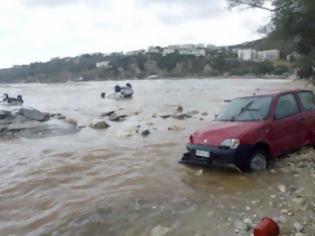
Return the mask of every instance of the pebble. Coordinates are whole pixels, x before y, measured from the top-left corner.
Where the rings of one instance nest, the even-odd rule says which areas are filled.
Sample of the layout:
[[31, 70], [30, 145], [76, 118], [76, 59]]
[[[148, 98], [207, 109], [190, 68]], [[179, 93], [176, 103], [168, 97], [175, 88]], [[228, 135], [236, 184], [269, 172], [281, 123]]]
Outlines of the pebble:
[[196, 172], [196, 176], [202, 176], [203, 174], [203, 169], [201, 169]]
[[236, 229], [234, 230], [244, 231], [248, 231], [250, 230], [250, 226], [247, 224], [240, 221], [236, 221], [235, 224]]
[[167, 130], [172, 131], [181, 131], [185, 130], [185, 128], [180, 126], [174, 125], [167, 128], [169, 129]]
[[276, 220], [282, 223], [286, 223], [287, 219], [283, 216], [281, 216]]
[[198, 110], [194, 110], [188, 113], [192, 114], [190, 115], [195, 115], [199, 114], [199, 111]]
[[150, 130], [147, 129], [147, 130], [142, 131], [141, 135], [144, 137], [148, 136], [149, 134], [150, 136]]
[[302, 232], [304, 230], [304, 226], [301, 224], [297, 222], [296, 221], [293, 225], [296, 231], [298, 232]]
[[298, 205], [303, 207], [305, 204], [305, 199], [303, 197], [299, 196], [297, 197], [293, 199], [292, 198], [292, 202], [296, 203]]
[[252, 225], [252, 220], [249, 218], [245, 218], [243, 222], [247, 224]]
[[279, 185], [278, 188], [280, 191], [281, 192], [283, 193], [286, 192], [286, 186], [284, 185]]
[[278, 172], [274, 169], [272, 169], [271, 168], [270, 173], [275, 174]]
[[159, 225], [155, 227], [151, 230], [150, 236], [163, 236], [167, 234], [170, 230], [170, 228], [161, 226], [162, 225]]
[[178, 106], [176, 110], [178, 110], [176, 111], [180, 113], [183, 112], [183, 110], [184, 110], [182, 106]]

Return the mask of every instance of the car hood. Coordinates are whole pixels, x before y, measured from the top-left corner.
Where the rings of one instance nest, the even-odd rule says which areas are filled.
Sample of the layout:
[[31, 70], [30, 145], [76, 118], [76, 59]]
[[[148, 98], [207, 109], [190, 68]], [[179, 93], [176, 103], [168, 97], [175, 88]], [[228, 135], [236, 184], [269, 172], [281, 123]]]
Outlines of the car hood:
[[211, 123], [207, 126], [207, 127], [192, 134], [193, 142], [195, 144], [200, 144], [214, 146], [219, 146], [223, 140], [230, 138], [237, 138], [241, 139], [241, 136], [249, 132], [262, 126], [263, 122], [227, 122], [215, 121]]

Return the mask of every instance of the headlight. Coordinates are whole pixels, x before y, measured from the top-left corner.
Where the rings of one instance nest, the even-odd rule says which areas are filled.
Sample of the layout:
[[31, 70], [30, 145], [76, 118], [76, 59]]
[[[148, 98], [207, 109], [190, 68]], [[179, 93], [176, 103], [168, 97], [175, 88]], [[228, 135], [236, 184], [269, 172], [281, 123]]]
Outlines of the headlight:
[[231, 138], [233, 139], [225, 139], [220, 145], [220, 146], [232, 149], [236, 149], [239, 145], [240, 143], [239, 139]]

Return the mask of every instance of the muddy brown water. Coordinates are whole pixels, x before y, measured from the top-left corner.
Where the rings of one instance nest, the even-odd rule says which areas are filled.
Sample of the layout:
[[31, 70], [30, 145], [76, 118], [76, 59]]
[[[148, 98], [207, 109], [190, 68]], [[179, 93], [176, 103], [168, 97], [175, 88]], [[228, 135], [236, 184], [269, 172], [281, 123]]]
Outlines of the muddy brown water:
[[[99, 82], [56, 84], [23, 84], [1, 85], [0, 92], [12, 95], [22, 94], [26, 105], [44, 111], [61, 113], [78, 121], [79, 125], [87, 126], [90, 122], [101, 120], [100, 114], [107, 111], [120, 108], [130, 116], [125, 121], [111, 124], [109, 130], [101, 131], [85, 128], [73, 135], [35, 139], [22, 138], [0, 142], [0, 235], [150, 235], [153, 228], [158, 225], [169, 228], [169, 235], [235, 235], [233, 222], [244, 217], [259, 219], [264, 216], [278, 216], [274, 208], [254, 205], [257, 200], [264, 202], [274, 190], [279, 183], [290, 183], [291, 179], [281, 174], [272, 175], [268, 172], [249, 174], [241, 174], [231, 169], [208, 168], [204, 169], [179, 165], [177, 161], [185, 150], [185, 145], [191, 132], [206, 125], [222, 107], [225, 99], [251, 94], [257, 89], [273, 90], [308, 86], [303, 82], [295, 82], [287, 80], [239, 79], [187, 79], [175, 80], [132, 81], [136, 96], [131, 100], [119, 101], [100, 98], [101, 92], [111, 92], [116, 82]], [[189, 119], [181, 121], [170, 119], [160, 119], [159, 115], [172, 113], [178, 104], [184, 107], [184, 111], [198, 110], [200, 113]], [[134, 134], [130, 137], [125, 136], [137, 125], [141, 125], [141, 130], [149, 128], [152, 134], [145, 138], [138, 134]], [[169, 131], [168, 127], [175, 125], [185, 129], [181, 131]], [[208, 116], [201, 116], [201, 112], [208, 112]], [[157, 114], [157, 118], [153, 118], [152, 114]], [[139, 115], [132, 114], [139, 111]]]

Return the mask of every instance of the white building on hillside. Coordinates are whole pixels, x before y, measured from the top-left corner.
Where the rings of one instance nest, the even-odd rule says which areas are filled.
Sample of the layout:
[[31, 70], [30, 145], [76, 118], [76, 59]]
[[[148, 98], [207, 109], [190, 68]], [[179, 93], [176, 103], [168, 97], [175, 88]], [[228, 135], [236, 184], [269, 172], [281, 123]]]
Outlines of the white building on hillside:
[[176, 52], [174, 51], [177, 49], [173, 48], [167, 48], [169, 47], [163, 49], [163, 56]]
[[147, 51], [149, 53], [161, 53], [161, 49], [158, 47], [150, 46]]
[[130, 56], [137, 55], [141, 54], [145, 52], [144, 50], [135, 50], [133, 51], [129, 51], [125, 53], [125, 55]]
[[97, 68], [101, 68], [108, 67], [110, 62], [108, 61], [100, 61], [102, 62], [97, 62], [96, 65]]
[[280, 50], [276, 49], [272, 50], [260, 51], [258, 53], [258, 60], [261, 61], [275, 61], [280, 59]]
[[179, 49], [179, 54], [184, 55], [193, 55], [198, 57], [199, 56], [204, 56], [206, 55], [206, 51], [205, 49], [189, 48], [183, 48]]
[[207, 44], [209, 45], [206, 45], [206, 47], [208, 50], [212, 50], [216, 49], [216, 46], [211, 44]]
[[253, 49], [239, 49], [237, 50], [238, 58], [239, 60], [250, 61], [275, 61], [280, 59], [280, 50], [276, 49], [270, 50], [261, 51], [257, 51]]
[[237, 53], [238, 55], [238, 59], [241, 60], [248, 61], [253, 60], [257, 60], [257, 51], [253, 49], [238, 49]]

